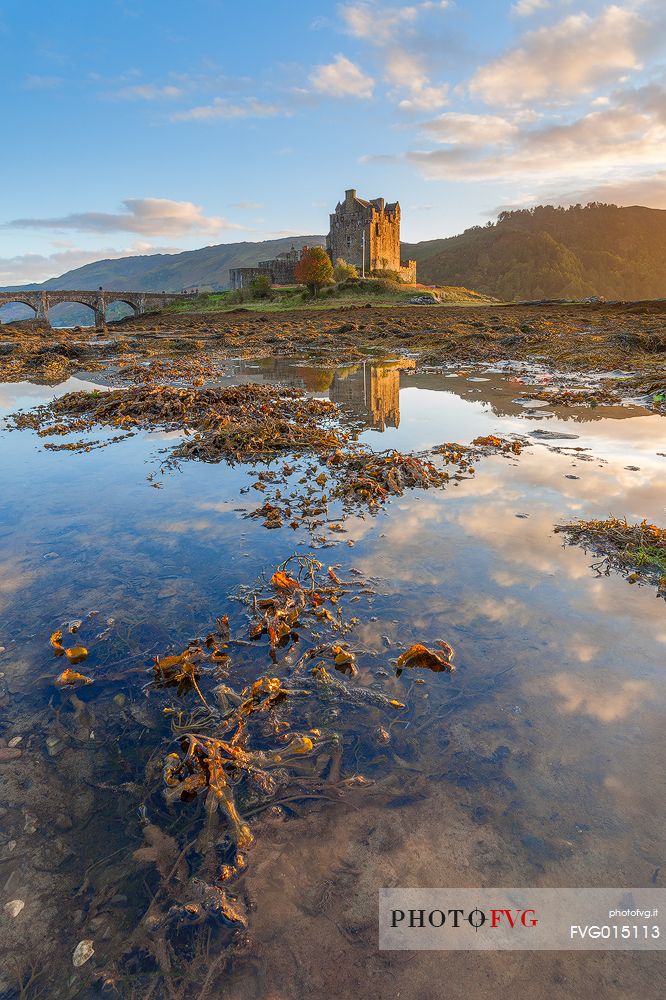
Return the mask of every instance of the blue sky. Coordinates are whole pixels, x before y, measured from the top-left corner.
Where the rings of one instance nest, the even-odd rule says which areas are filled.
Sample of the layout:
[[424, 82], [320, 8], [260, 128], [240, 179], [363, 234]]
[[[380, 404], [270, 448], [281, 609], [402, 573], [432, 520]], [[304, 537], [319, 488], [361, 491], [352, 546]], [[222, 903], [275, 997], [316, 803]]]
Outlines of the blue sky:
[[538, 203], [601, 200], [666, 208], [666, 10], [662, 0], [633, 0], [611, 4], [589, 0], [416, 0], [406, 3], [355, 2], [230, 2], [219, 0], [109, 0], [105, 2], [0, 0], [0, 84], [3, 136], [0, 164], [0, 285], [41, 280], [100, 257], [189, 249], [208, 244], [328, 231], [328, 213], [349, 186], [362, 196], [401, 200], [403, 239], [413, 241], [450, 235], [493, 218], [500, 209]]

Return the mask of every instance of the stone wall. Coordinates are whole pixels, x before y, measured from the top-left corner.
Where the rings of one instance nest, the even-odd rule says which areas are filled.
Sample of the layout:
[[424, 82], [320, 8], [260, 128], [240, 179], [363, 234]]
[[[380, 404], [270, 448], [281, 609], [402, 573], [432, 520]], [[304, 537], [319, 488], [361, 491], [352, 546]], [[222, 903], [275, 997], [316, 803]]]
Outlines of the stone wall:
[[[231, 288], [236, 289], [247, 286], [252, 279], [258, 276], [267, 275], [273, 285], [287, 285], [296, 283], [294, 272], [302, 251], [297, 249], [292, 245], [290, 250], [282, 253], [272, 260], [259, 261], [256, 267], [245, 267], [233, 268], [229, 270]], [[301, 249], [308, 249], [306, 245]]]

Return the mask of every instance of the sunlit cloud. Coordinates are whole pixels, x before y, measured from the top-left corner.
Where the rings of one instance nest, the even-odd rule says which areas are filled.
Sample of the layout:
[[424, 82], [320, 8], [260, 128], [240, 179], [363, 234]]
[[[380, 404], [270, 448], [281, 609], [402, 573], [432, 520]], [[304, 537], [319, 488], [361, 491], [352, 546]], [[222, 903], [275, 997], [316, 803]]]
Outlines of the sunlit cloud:
[[374, 80], [344, 55], [339, 53], [335, 57], [332, 63], [317, 66], [311, 75], [310, 80], [312, 85], [316, 91], [329, 97], [338, 98], [350, 98], [368, 99], [373, 96]]
[[385, 65], [385, 79], [405, 95], [399, 101], [399, 107], [408, 110], [436, 110], [447, 103], [449, 89], [447, 84], [436, 86], [432, 85], [418, 56], [401, 48], [394, 48], [388, 53]]
[[122, 204], [125, 210], [118, 213], [94, 212], [73, 213], [66, 216], [50, 218], [21, 218], [5, 223], [4, 228], [71, 230], [95, 233], [124, 232], [133, 233], [145, 236], [181, 236], [191, 233], [217, 233], [223, 230], [244, 228], [221, 217], [204, 215], [202, 208], [191, 202], [181, 202], [156, 198], [126, 199]]
[[617, 78], [620, 73], [641, 68], [643, 51], [650, 38], [649, 26], [631, 6], [611, 5], [602, 10], [596, 18], [584, 13], [572, 14], [556, 24], [539, 28], [526, 34], [520, 45], [478, 69], [468, 84], [472, 96], [492, 105], [524, 104], [536, 100], [567, 100]]

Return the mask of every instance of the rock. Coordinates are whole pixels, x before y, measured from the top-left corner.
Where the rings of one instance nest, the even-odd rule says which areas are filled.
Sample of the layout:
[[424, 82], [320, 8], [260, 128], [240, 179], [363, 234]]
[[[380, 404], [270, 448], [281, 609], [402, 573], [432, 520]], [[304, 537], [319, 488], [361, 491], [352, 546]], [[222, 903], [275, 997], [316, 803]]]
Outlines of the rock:
[[75, 968], [79, 967], [86, 963], [92, 956], [94, 953], [94, 941], [90, 939], [84, 939], [77, 944], [73, 954], [72, 961]]
[[15, 736], [9, 740], [7, 744], [9, 748], [14, 748], [18, 746], [22, 742], [23, 738], [22, 736]]
[[22, 751], [14, 747], [0, 747], [0, 764], [7, 763], [22, 757]]
[[16, 918], [21, 913], [26, 903], [20, 899], [15, 899], [8, 902], [4, 905], [4, 911], [12, 918]]
[[540, 430], [529, 431], [530, 436], [543, 440], [578, 439], [580, 435], [562, 432], [558, 432], [538, 429]]
[[438, 304], [437, 298], [432, 295], [427, 294], [423, 295], [418, 295], [412, 296], [409, 300], [410, 304], [414, 304], [433, 305]]
[[52, 757], [56, 756], [64, 747], [63, 743], [57, 736], [51, 735], [46, 740], [46, 745], [48, 753]]

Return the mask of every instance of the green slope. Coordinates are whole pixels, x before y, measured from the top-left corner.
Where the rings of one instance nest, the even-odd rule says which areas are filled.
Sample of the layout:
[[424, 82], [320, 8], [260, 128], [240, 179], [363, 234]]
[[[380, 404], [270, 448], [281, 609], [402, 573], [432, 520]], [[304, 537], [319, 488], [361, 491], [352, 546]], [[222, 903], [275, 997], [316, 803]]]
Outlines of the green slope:
[[455, 237], [403, 246], [403, 254], [416, 260], [419, 281], [436, 284], [460, 284], [503, 299], [578, 298], [595, 295], [613, 299], [666, 298], [666, 211], [641, 207], [620, 208], [610, 205], [592, 204], [565, 209], [543, 206], [530, 210], [502, 213], [495, 224], [472, 228]]

